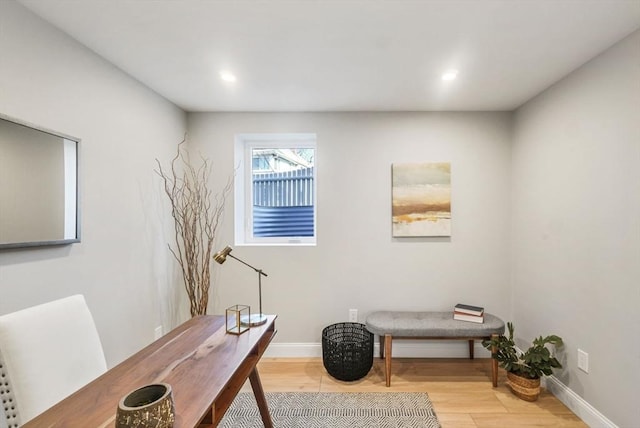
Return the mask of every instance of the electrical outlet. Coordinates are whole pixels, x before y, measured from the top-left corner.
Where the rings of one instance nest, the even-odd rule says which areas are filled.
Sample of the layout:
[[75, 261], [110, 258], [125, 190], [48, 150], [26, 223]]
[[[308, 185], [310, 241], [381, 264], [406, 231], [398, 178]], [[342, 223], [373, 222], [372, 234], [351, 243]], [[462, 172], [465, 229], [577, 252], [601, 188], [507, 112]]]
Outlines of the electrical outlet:
[[578, 368], [585, 372], [586, 373], [588, 373], [588, 367], [589, 363], [588, 358], [588, 353], [580, 349], [578, 349]]
[[154, 333], [154, 339], [156, 340], [162, 337], [163, 333], [162, 328], [162, 326], [159, 326], [155, 328]]
[[356, 309], [349, 309], [349, 316], [348, 318], [349, 322], [357, 322], [358, 320], [358, 310]]

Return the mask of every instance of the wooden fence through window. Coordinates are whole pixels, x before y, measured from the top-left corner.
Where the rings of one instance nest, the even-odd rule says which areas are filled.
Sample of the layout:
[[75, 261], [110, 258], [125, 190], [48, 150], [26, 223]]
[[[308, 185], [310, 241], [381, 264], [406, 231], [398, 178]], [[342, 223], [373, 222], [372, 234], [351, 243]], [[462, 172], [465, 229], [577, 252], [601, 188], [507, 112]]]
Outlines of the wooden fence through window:
[[306, 168], [292, 171], [254, 174], [253, 179], [253, 235], [259, 237], [305, 237], [314, 236], [314, 228], [313, 168]]

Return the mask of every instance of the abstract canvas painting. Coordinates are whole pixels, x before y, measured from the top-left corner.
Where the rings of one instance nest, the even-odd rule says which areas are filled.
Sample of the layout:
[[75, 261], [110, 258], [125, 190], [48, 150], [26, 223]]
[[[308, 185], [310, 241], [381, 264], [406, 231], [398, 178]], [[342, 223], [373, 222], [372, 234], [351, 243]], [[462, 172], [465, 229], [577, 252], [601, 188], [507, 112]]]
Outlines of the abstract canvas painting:
[[451, 236], [451, 168], [449, 162], [440, 162], [436, 163], [416, 163], [392, 164], [392, 199], [393, 237], [424, 237]]

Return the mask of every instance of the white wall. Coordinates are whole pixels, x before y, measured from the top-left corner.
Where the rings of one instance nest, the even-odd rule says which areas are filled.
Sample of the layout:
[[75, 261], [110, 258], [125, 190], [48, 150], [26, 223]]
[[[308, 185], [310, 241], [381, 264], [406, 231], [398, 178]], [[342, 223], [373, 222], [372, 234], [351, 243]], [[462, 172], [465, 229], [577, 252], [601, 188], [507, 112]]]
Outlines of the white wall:
[[[511, 114], [505, 113], [396, 113], [240, 114], [190, 113], [188, 126], [192, 148], [211, 158], [217, 170], [215, 177], [220, 183], [234, 171], [233, 151], [234, 135], [238, 133], [317, 133], [318, 194], [317, 247], [237, 247], [233, 253], [270, 274], [263, 282], [263, 311], [279, 314], [277, 343], [319, 343], [323, 326], [347, 320], [348, 308], [358, 308], [363, 322], [367, 313], [374, 310], [450, 310], [458, 301], [482, 305], [489, 311], [503, 317], [509, 316], [509, 219]], [[452, 238], [391, 238], [391, 163], [450, 161], [452, 166]], [[216, 313], [238, 302], [257, 306], [257, 280], [253, 271], [232, 260], [221, 266], [214, 266], [214, 279], [217, 283], [214, 298]], [[218, 245], [233, 244], [233, 205], [228, 204]], [[466, 343], [459, 342], [461, 356], [466, 354]]]
[[[236, 133], [267, 132], [313, 132], [318, 134], [318, 245], [314, 247], [237, 247], [233, 253], [268, 272], [264, 285], [264, 312], [279, 313], [277, 343], [318, 343], [323, 326], [346, 319], [348, 308], [359, 308], [361, 320], [376, 309], [448, 310], [458, 301], [479, 304], [507, 320], [513, 314], [519, 338], [555, 333], [566, 339], [565, 368], [557, 377], [621, 427], [632, 426], [640, 416], [636, 403], [640, 356], [638, 307], [640, 303], [640, 128], [640, 71], [638, 51], [640, 37], [637, 33], [519, 109], [515, 117], [507, 113], [432, 113], [190, 114], [188, 127], [193, 147], [213, 160], [216, 184], [233, 173], [233, 138]], [[152, 340], [154, 326], [169, 328], [181, 319], [172, 302], [184, 292], [170, 288], [177, 276], [166, 246], [170, 221], [158, 178], [153, 173], [154, 159], [169, 160], [187, 125], [184, 113], [15, 3], [0, 0], [0, 112], [81, 138], [82, 243], [70, 246], [0, 252], [0, 314], [74, 293], [84, 293], [95, 318], [111, 366]], [[391, 238], [391, 166], [392, 162], [452, 161], [453, 235], [451, 239]], [[233, 261], [214, 267], [213, 313], [235, 303], [257, 304], [254, 272]], [[233, 205], [228, 205], [217, 247], [233, 242]], [[576, 348], [590, 352], [590, 374], [576, 370]]]
[[12, 1], [0, 1], [0, 112], [51, 129], [81, 138], [80, 173], [82, 221], [82, 243], [63, 247], [0, 251], [0, 315], [74, 293], [84, 293], [96, 321], [109, 365], [113, 365], [152, 341], [155, 327], [163, 323], [167, 329], [172, 323], [169, 283], [173, 283], [173, 264], [166, 247], [167, 213], [159, 181], [154, 172], [154, 158], [170, 159], [186, 128], [186, 117], [182, 111]]
[[[513, 151], [513, 309], [517, 336], [528, 340], [538, 335], [559, 334], [566, 342], [563, 359], [565, 369], [556, 375], [561, 381], [620, 427], [637, 426], [640, 415], [638, 400], [640, 380], [640, 318], [637, 311], [640, 306], [640, 31], [636, 33], [570, 75], [518, 110], [516, 115]], [[577, 348], [589, 353], [589, 374], [577, 369]]]

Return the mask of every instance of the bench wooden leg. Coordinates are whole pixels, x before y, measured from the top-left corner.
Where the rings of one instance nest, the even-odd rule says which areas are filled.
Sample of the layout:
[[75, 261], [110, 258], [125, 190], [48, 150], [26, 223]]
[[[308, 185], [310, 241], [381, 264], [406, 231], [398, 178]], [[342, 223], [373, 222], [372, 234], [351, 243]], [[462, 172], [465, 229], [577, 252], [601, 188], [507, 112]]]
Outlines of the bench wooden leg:
[[468, 340], [469, 350], [469, 357], [470, 359], [474, 359], [474, 340], [472, 339], [470, 340]]
[[385, 374], [386, 386], [390, 388], [391, 372], [392, 348], [392, 336], [387, 334], [384, 335], [385, 370]]
[[380, 353], [380, 358], [383, 359], [384, 359], [384, 352], [385, 340], [385, 336], [383, 335], [379, 335], [380, 347], [379, 351]]
[[[494, 357], [497, 351], [497, 347], [496, 346], [492, 346], [491, 350], [492, 356], [491, 363], [492, 361], [492, 381], [493, 387], [497, 387], [498, 369], [498, 362]], [[496, 334], [492, 334], [490, 339], [497, 339], [498, 335]]]

